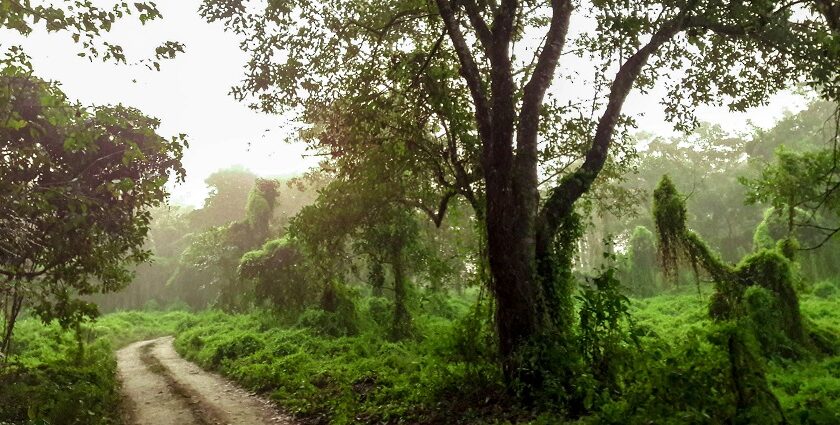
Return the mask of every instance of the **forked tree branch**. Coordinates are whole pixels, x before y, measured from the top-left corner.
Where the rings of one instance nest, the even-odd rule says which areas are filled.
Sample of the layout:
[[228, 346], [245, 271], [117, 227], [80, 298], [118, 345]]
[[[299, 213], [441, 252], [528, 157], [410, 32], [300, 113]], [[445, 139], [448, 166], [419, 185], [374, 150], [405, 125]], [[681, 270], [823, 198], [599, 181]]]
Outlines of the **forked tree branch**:
[[457, 19], [450, 0], [436, 0], [440, 14], [443, 20], [461, 66], [460, 73], [464, 78], [470, 91], [474, 104], [478, 130], [482, 139], [491, 136], [491, 111], [479, 69], [475, 61], [470, 48], [466, 42]]
[[597, 125], [592, 144], [586, 154], [584, 162], [575, 172], [564, 178], [558, 186], [552, 189], [539, 214], [541, 239], [545, 242], [555, 234], [562, 220], [571, 210], [573, 205], [590, 187], [605, 164], [615, 129], [625, 101], [647, 61], [660, 47], [669, 41], [684, 28], [685, 15], [665, 23], [651, 38], [648, 42], [622, 64], [612, 82], [607, 106]]

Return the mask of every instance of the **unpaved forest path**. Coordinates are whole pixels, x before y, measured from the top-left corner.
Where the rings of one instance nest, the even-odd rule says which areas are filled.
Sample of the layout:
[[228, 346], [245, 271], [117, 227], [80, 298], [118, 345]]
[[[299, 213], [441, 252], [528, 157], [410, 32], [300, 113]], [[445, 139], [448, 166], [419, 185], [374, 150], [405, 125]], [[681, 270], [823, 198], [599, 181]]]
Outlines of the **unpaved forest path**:
[[216, 375], [207, 372], [180, 357], [174, 350], [172, 336], [133, 343], [117, 351], [118, 372], [125, 401], [126, 425], [291, 425], [295, 423], [290, 417], [278, 411], [271, 402], [254, 396]]

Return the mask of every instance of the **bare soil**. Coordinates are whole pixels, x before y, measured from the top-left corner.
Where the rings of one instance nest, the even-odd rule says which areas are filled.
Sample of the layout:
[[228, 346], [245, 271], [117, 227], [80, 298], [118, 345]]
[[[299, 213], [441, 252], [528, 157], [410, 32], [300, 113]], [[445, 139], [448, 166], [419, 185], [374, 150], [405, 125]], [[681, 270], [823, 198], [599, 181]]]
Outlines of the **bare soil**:
[[277, 409], [273, 403], [246, 391], [217, 375], [205, 371], [180, 357], [174, 350], [172, 337], [165, 337], [131, 344], [117, 352], [118, 370], [125, 402], [124, 407], [125, 424], [137, 425], [295, 425], [295, 421]]

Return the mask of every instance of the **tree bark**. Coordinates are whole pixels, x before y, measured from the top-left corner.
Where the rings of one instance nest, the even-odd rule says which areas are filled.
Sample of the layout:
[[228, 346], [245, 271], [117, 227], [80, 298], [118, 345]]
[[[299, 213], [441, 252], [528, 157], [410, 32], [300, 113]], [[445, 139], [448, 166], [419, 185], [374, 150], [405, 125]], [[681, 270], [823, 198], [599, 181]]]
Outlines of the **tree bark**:
[[411, 319], [410, 314], [407, 308], [407, 284], [403, 258], [404, 244], [402, 238], [397, 235], [392, 247], [392, 266], [394, 278], [394, 309], [391, 336], [392, 340], [400, 340], [410, 335], [411, 331]]
[[0, 343], [0, 354], [9, 355], [15, 324], [23, 305], [24, 297], [18, 292], [17, 288], [12, 288], [10, 296], [7, 299], [7, 304], [5, 312], [5, 320], [2, 343]]

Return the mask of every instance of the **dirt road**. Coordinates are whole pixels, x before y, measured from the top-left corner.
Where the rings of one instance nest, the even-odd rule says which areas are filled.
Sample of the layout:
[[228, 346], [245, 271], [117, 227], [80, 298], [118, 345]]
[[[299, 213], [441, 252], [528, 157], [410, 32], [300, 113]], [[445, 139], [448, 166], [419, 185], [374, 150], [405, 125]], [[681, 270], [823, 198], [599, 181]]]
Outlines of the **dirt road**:
[[295, 421], [280, 412], [268, 401], [252, 395], [216, 375], [204, 371], [197, 366], [181, 358], [174, 350], [172, 336], [134, 343], [117, 352], [118, 371], [125, 400], [126, 423], [134, 425], [294, 425]]

